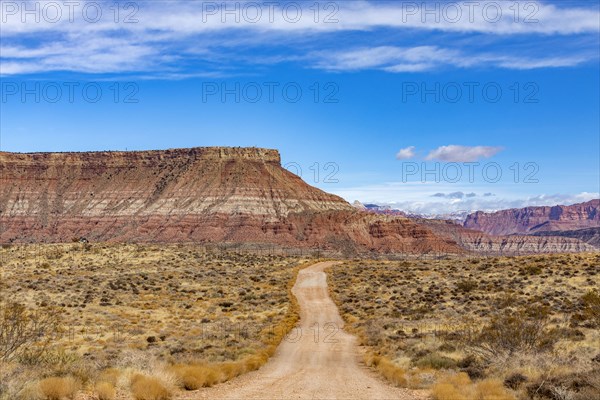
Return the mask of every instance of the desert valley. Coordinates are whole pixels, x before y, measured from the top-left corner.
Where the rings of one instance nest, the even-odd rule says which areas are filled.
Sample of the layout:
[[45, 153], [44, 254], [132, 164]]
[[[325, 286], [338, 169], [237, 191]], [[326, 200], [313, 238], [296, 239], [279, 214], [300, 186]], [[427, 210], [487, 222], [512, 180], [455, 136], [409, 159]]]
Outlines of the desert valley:
[[597, 0], [452, 1], [448, 0], [219, 0], [0, 0], [0, 400], [600, 400], [600, 10]]
[[281, 166], [279, 152], [267, 149], [214, 147], [155, 151], [67, 153], [0, 153], [0, 290], [2, 294], [0, 319], [0, 399], [95, 399], [104, 400], [231, 399], [425, 399], [448, 400], [521, 399], [585, 400], [600, 397], [600, 246], [600, 200], [569, 206], [541, 207], [469, 215], [464, 223], [366, 211], [308, 184]]

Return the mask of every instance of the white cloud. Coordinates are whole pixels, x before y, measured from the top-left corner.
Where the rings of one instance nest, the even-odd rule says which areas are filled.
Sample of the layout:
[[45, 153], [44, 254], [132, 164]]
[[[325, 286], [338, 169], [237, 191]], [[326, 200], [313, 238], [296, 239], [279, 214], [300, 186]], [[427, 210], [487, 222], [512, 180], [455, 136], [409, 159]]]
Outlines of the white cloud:
[[503, 147], [481, 146], [475, 146], [471, 147], [467, 146], [450, 145], [448, 146], [442, 146], [430, 152], [426, 158], [426, 160], [438, 160], [446, 162], [471, 162], [476, 161], [482, 158], [489, 158], [502, 151]]
[[[206, 2], [179, 0], [138, 2], [139, 9], [136, 13], [131, 9], [122, 12], [118, 23], [114, 22], [114, 2], [98, 0], [104, 16], [97, 22], [91, 24], [83, 19], [83, 1], [74, 7], [73, 22], [68, 19], [70, 9], [61, 2], [56, 2], [62, 11], [62, 18], [54, 22], [50, 16], [36, 20], [34, 16], [26, 17], [26, 23], [22, 23], [22, 12], [10, 13], [3, 7], [3, 35], [61, 30], [71, 32], [80, 32], [82, 27], [88, 30], [115, 32], [121, 29], [139, 33], [150, 30], [179, 36], [227, 30], [281, 31], [302, 33], [315, 32], [359, 31], [380, 28], [453, 32], [473, 32], [497, 35], [520, 35], [527, 34], [566, 35], [599, 32], [599, 13], [596, 7], [561, 7], [537, 1], [516, 4], [521, 8], [519, 15], [515, 14], [515, 3], [483, 0], [471, 6], [464, 2], [450, 2], [459, 8], [450, 9], [440, 1], [422, 1], [408, 2], [359, 0], [334, 3], [335, 8], [329, 7], [316, 15], [313, 1], [296, 2], [302, 13], [296, 18], [296, 7], [288, 7], [289, 2], [256, 2], [252, 1]], [[20, 9], [33, 9], [39, 1], [26, 0], [13, 3]], [[125, 17], [132, 15], [136, 23], [122, 23]]]
[[[7, 75], [64, 70], [91, 73], [143, 72], [176, 76], [183, 66], [192, 63], [210, 63], [213, 70], [190, 71], [194, 73], [212, 73], [241, 60], [255, 64], [274, 63], [293, 60], [314, 67], [337, 71], [375, 69], [396, 73], [425, 71], [444, 66], [466, 67], [485, 66], [513, 69], [525, 69], [575, 66], [598, 58], [596, 52], [585, 53], [578, 49], [561, 46], [543, 57], [521, 56], [505, 50], [496, 54], [479, 55], [480, 50], [454, 49], [426, 43], [438, 43], [436, 36], [439, 32], [484, 34], [499, 40], [509, 35], [574, 35], [589, 34], [593, 38], [600, 31], [598, 10], [592, 7], [560, 7], [539, 2], [532, 2], [538, 22], [524, 21], [528, 13], [522, 10], [521, 18], [515, 21], [512, 2], [479, 1], [473, 15], [463, 3], [461, 19], [448, 19], [442, 2], [431, 2], [427, 7], [442, 7], [436, 12], [439, 16], [424, 13], [424, 2], [414, 2], [419, 9], [411, 13], [404, 2], [361, 0], [335, 3], [338, 7], [329, 23], [325, 21], [331, 10], [322, 11], [315, 22], [313, 2], [299, 2], [303, 13], [298, 21], [292, 22], [281, 1], [274, 9], [262, 2], [260, 19], [254, 23], [245, 13], [245, 8], [254, 2], [227, 2], [228, 9], [237, 7], [239, 17], [218, 10], [209, 16], [203, 9], [207, 2], [174, 1], [137, 2], [140, 8], [135, 17], [138, 23], [123, 23], [132, 10], [122, 10], [119, 22], [114, 23], [114, 5], [112, 1], [97, 1], [103, 7], [103, 18], [97, 23], [86, 22], [82, 15], [82, 3], [76, 8], [73, 21], [69, 21], [67, 8], [63, 10], [63, 17], [57, 22], [49, 22], [43, 17], [38, 23], [31, 15], [22, 23], [23, 13], [2, 14], [1, 74]], [[336, 35], [345, 32], [372, 32], [378, 29], [386, 29], [394, 33], [393, 38], [406, 31], [411, 38], [415, 32], [430, 32], [432, 36], [416, 47], [398, 47], [385, 44], [385, 35], [374, 45], [357, 42], [356, 48], [345, 52], [325, 51], [337, 42]], [[483, 10], [490, 5], [494, 8], [500, 3], [502, 17], [497, 21], [486, 20]], [[271, 48], [275, 42], [283, 53], [272, 57], [253, 50], [259, 47]], [[39, 1], [18, 2], [3, 2], [3, 7], [9, 3], [32, 10]], [[225, 2], [214, 2], [219, 7]]]
[[396, 155], [396, 159], [401, 160], [411, 159], [415, 157], [416, 153], [415, 152], [415, 146], [411, 146], [400, 150]]
[[380, 69], [390, 72], [415, 72], [429, 69], [446, 62], [451, 63], [451, 60], [460, 57], [456, 51], [445, 49], [441, 49], [435, 46], [421, 46], [404, 48], [388, 46], [382, 46], [371, 48], [364, 48], [334, 53], [330, 52], [323, 52], [312, 55], [317, 59], [316, 66], [323, 69], [340, 71], [347, 70]]
[[439, 192], [440, 189], [445, 190], [454, 188], [450, 185], [390, 182], [388, 183], [333, 190], [334, 193], [348, 200], [358, 200], [365, 204], [387, 205], [406, 212], [421, 214], [445, 214], [461, 212], [484, 211], [491, 212], [506, 209], [539, 206], [570, 205], [600, 198], [600, 193], [585, 192], [572, 194], [564, 194], [517, 195], [497, 194], [489, 196], [489, 192], [485, 192], [485, 187], [477, 187], [469, 186], [462, 189], [477, 190], [476, 196], [470, 196], [471, 194], [464, 191], [450, 192]]
[[420, 46], [407, 48], [387, 46], [369, 48], [363, 48], [334, 52], [319, 52], [311, 55], [316, 60], [314, 64], [317, 68], [333, 71], [354, 71], [370, 69], [375, 69], [393, 73], [421, 72], [449, 66], [459, 68], [486, 67], [525, 70], [544, 68], [573, 67], [596, 59], [598, 55], [591, 53], [550, 57], [541, 57], [537, 59], [527, 56], [496, 54], [489, 53], [481, 55], [471, 54], [455, 49], [447, 49], [434, 46]]
[[554, 57], [547, 58], [535, 59], [526, 58], [520, 59], [512, 59], [508, 58], [497, 63], [498, 66], [503, 68], [510, 69], [526, 70], [544, 68], [573, 67], [589, 61], [594, 58], [590, 56], [582, 55], [576, 56]]

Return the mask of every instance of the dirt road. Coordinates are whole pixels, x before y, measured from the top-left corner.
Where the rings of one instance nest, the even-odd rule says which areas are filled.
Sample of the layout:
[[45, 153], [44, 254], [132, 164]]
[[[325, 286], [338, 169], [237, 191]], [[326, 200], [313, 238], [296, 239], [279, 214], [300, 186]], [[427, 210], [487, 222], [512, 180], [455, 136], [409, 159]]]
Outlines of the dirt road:
[[328, 293], [325, 269], [334, 263], [322, 262], [301, 270], [293, 289], [293, 294], [297, 297], [301, 311], [301, 320], [296, 330], [291, 332], [288, 339], [284, 340], [268, 363], [260, 369], [215, 387], [195, 392], [193, 399], [229, 399], [233, 400], [258, 399], [363, 399], [367, 400], [392, 399], [417, 399], [422, 397], [409, 390], [392, 387], [383, 381], [365, 366], [359, 364], [359, 355], [356, 338], [342, 330], [343, 322], [336, 307]]

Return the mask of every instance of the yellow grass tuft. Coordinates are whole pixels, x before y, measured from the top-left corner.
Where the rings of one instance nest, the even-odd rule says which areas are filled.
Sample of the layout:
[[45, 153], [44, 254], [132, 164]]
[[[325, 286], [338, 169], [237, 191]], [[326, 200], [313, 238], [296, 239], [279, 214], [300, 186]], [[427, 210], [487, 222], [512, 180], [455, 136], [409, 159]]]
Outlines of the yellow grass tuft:
[[445, 382], [453, 385], [456, 387], [465, 387], [469, 386], [472, 382], [467, 373], [461, 372], [456, 374], [448, 376], [445, 381]]
[[96, 384], [95, 391], [98, 396], [99, 400], [114, 400], [116, 396], [116, 391], [113, 383], [107, 382], [98, 382], [100, 383]]
[[22, 400], [42, 400], [43, 396], [39, 387], [39, 383], [33, 383], [33, 382], [25, 385], [18, 393], [18, 398]]
[[468, 397], [460, 391], [454, 385], [447, 383], [438, 383], [433, 386], [432, 391], [433, 398], [436, 400], [468, 400]]
[[242, 362], [225, 362], [220, 365], [221, 371], [223, 375], [223, 382], [233, 378], [237, 377], [245, 372], [245, 368]]
[[170, 400], [172, 396], [171, 391], [157, 378], [136, 374], [131, 380], [131, 393], [135, 400]]
[[118, 380], [122, 372], [115, 368], [110, 368], [103, 370], [100, 374], [98, 380], [100, 382], [105, 382], [110, 383], [114, 386], [116, 386], [118, 382]]
[[227, 379], [229, 377], [224, 377], [218, 366], [194, 365], [175, 365], [170, 368], [170, 370], [177, 378], [182, 388], [188, 390], [196, 390], [205, 387], [210, 387], [218, 383]]
[[66, 398], [71, 399], [73, 398], [79, 389], [79, 384], [73, 377], [52, 377], [41, 380], [38, 384], [39, 389], [43, 399], [48, 400], [61, 400]]
[[365, 357], [365, 362], [367, 366], [376, 368], [385, 378], [393, 384], [400, 387], [408, 387], [408, 380], [406, 375], [406, 371], [402, 368], [396, 365], [390, 360], [388, 358], [373, 354], [367, 354]]
[[506, 390], [503, 385], [502, 381], [495, 379], [487, 379], [476, 384], [475, 393], [476, 391], [476, 400], [513, 400], [516, 398]]
[[438, 381], [432, 388], [432, 395], [435, 400], [515, 400], [514, 396], [504, 388], [501, 380], [491, 379], [487, 379], [473, 384], [466, 373], [458, 373], [458, 374], [446, 376]]
[[397, 366], [390, 360], [384, 357], [379, 362], [378, 369], [384, 377], [388, 380], [393, 384], [400, 387], [407, 387], [406, 371], [403, 369]]

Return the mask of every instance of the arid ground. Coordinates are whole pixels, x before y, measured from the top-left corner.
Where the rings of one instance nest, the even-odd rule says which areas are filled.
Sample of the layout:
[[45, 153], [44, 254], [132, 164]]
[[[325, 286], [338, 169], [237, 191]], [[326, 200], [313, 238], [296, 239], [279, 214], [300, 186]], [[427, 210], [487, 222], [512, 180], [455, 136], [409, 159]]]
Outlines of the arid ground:
[[271, 360], [262, 368], [245, 376], [186, 398], [191, 400], [200, 398], [215, 399], [390, 399], [416, 399], [425, 398], [427, 394], [395, 387], [383, 381], [364, 366], [359, 365], [359, 354], [356, 337], [342, 330], [344, 324], [335, 305], [329, 296], [325, 270], [336, 262], [320, 262], [300, 271], [292, 292], [297, 297], [301, 312], [300, 323], [284, 340]]
[[75, 243], [60, 245], [2, 246], [1, 253], [2, 331], [0, 346], [2, 361], [0, 395], [4, 399], [160, 400], [175, 399], [423, 399], [448, 400], [561, 399], [587, 400], [600, 394], [599, 298], [600, 260], [599, 254], [525, 256], [521, 257], [388, 261], [357, 261], [319, 262], [293, 257], [244, 254], [191, 245], [135, 245]]
[[[164, 386], [172, 388], [202, 386], [209, 382], [178, 382], [198, 373], [187, 365], [214, 365], [217, 376], [210, 383], [259, 367], [267, 358], [273, 347], [297, 319], [289, 289], [294, 281], [297, 268], [303, 260], [295, 258], [238, 254], [205, 247], [181, 245], [112, 245], [74, 243], [62, 245], [5, 246], [0, 250], [3, 329], [1, 348], [3, 352], [0, 392], [5, 398], [44, 398], [33, 389], [41, 379], [54, 376], [75, 378], [78, 387], [93, 393], [98, 382], [108, 381], [120, 395], [130, 393], [130, 378], [136, 374], [166, 377]], [[9, 354], [8, 349], [19, 337], [9, 337], [9, 333], [19, 336], [29, 336], [20, 348]], [[6, 329], [16, 325], [20, 331]]]
[[576, 399], [582, 400], [600, 397], [600, 255], [596, 254], [546, 255], [519, 257], [397, 261], [351, 261], [336, 266], [331, 270], [330, 284], [332, 292], [350, 331], [358, 334], [368, 351], [366, 362], [400, 385], [413, 388], [432, 387], [436, 399], [478, 398], [475, 382], [487, 381], [486, 391], [490, 392], [492, 387], [510, 389], [510, 393], [498, 394], [499, 398]]

